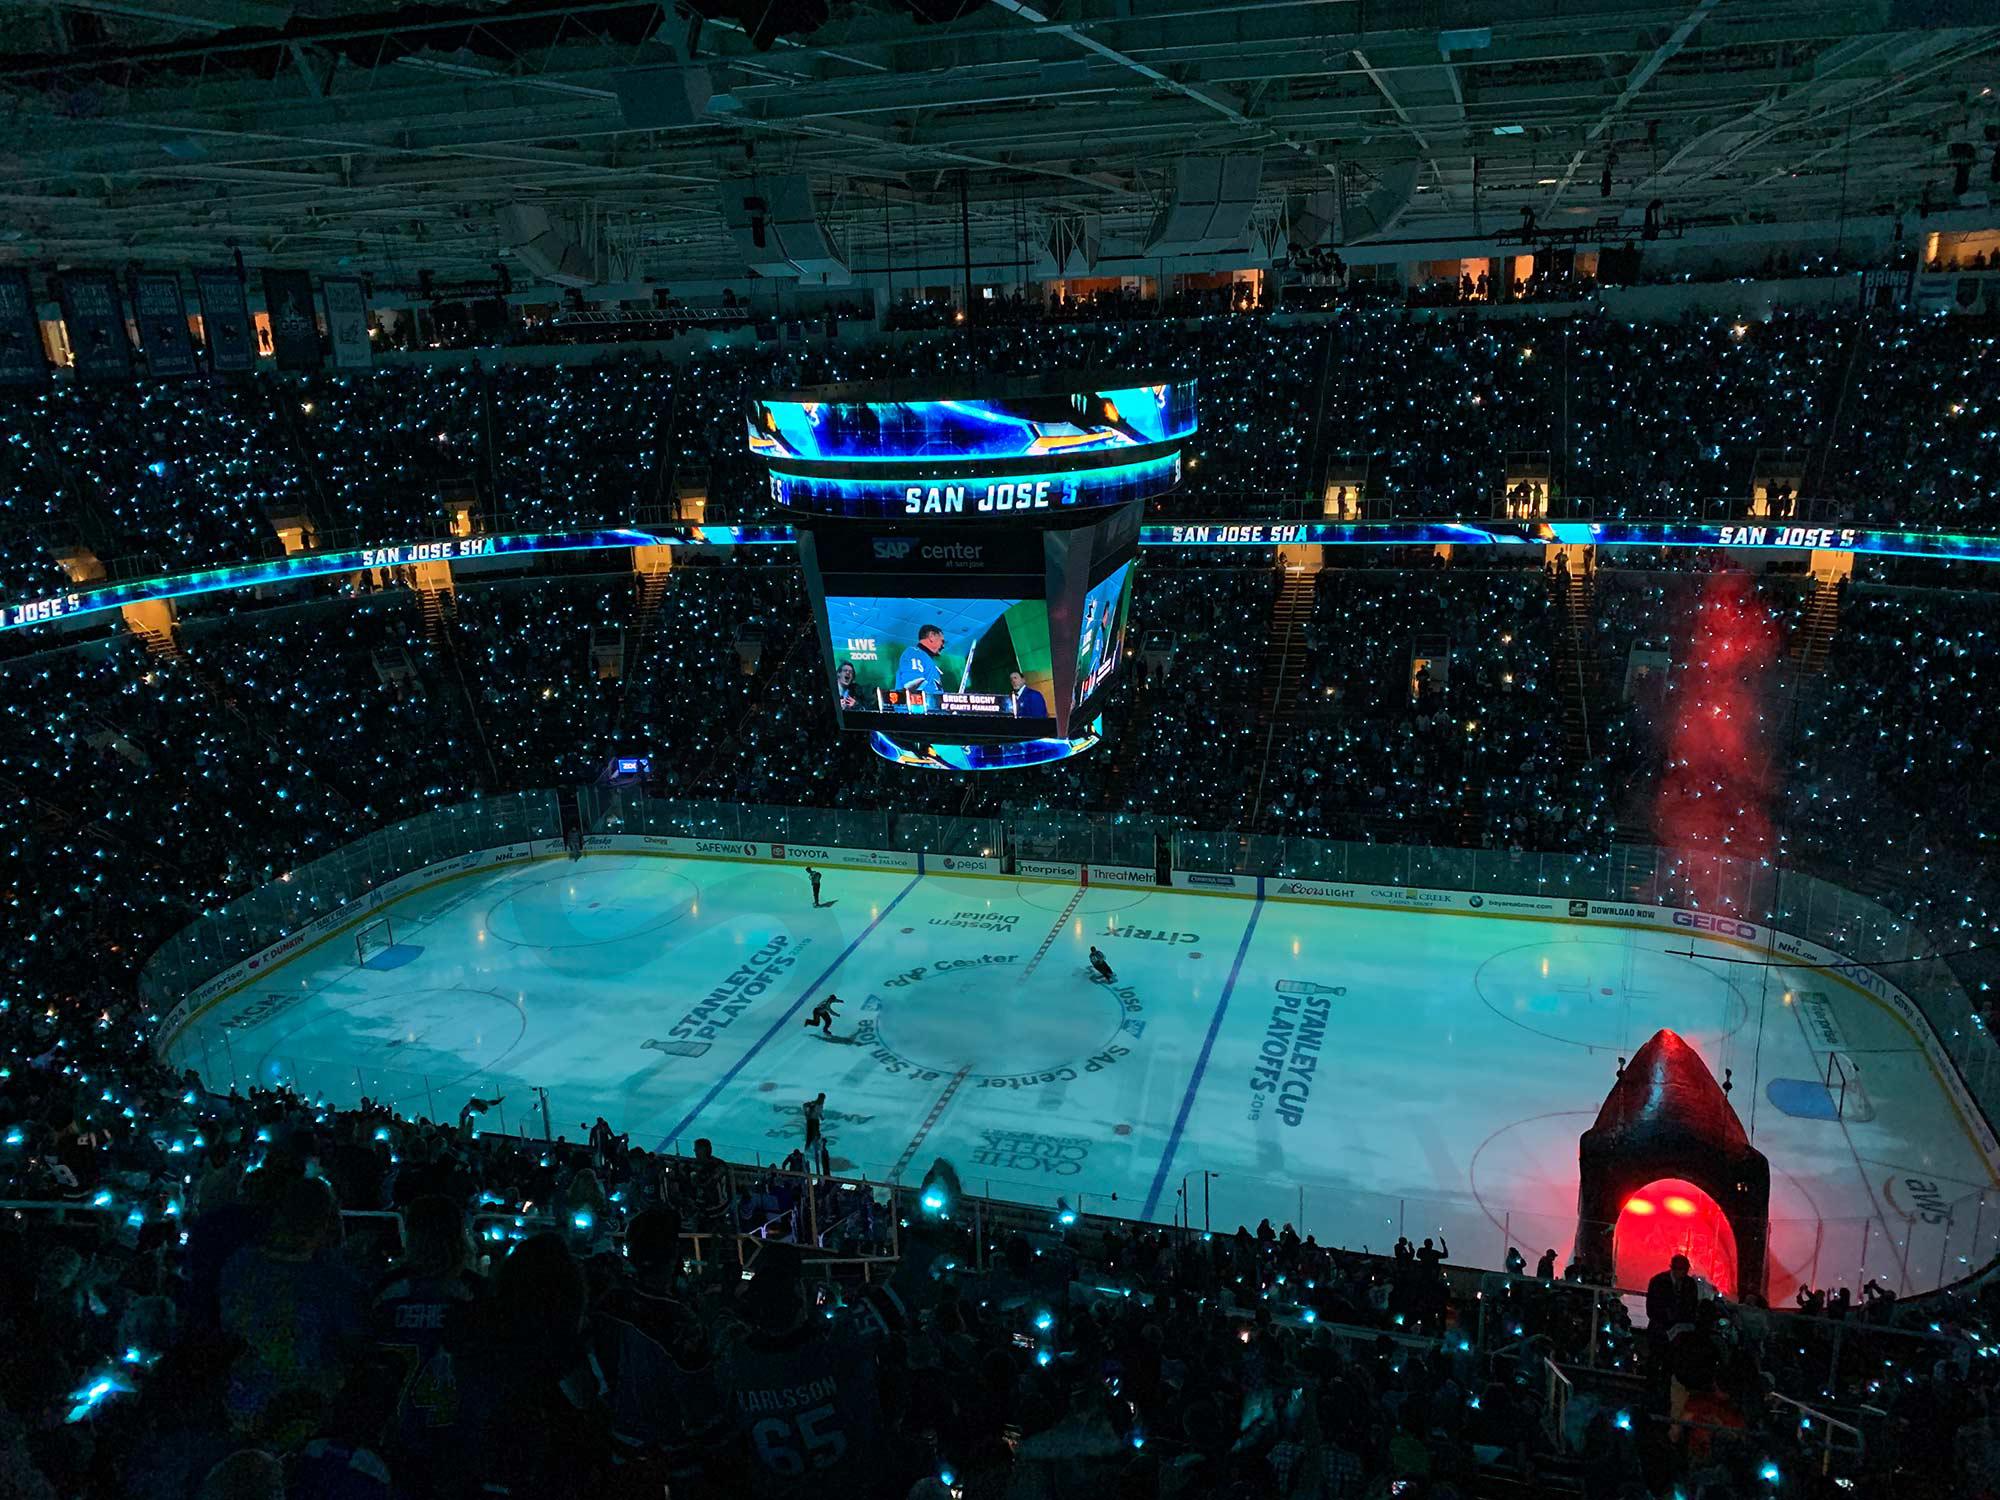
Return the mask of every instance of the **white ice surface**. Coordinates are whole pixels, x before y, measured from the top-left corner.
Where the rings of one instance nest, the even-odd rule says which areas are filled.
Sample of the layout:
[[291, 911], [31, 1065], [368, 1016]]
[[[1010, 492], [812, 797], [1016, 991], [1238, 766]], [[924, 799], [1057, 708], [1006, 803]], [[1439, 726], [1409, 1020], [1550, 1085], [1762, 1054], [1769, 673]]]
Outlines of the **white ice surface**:
[[[1457, 1260], [1498, 1265], [1507, 1242], [1567, 1254], [1575, 1230], [1576, 1143], [1613, 1082], [1615, 1066], [1662, 1026], [1678, 1030], [1733, 1087], [1732, 1102], [1772, 1166], [1772, 1292], [1881, 1275], [1893, 1285], [1928, 1287], [1991, 1255], [2000, 1236], [2000, 1195], [1915, 1038], [1881, 1003], [1822, 974], [1714, 961], [1758, 954], [1690, 940], [1686, 933], [953, 876], [830, 870], [816, 910], [803, 871], [751, 863], [597, 854], [466, 876], [413, 894], [390, 907], [399, 966], [358, 968], [351, 932], [299, 953], [197, 1020], [174, 1051], [214, 1083], [288, 1080], [341, 1104], [365, 1093], [413, 1113], [453, 1120], [467, 1097], [505, 1097], [484, 1126], [540, 1134], [536, 1088], [546, 1089], [555, 1131], [576, 1139], [599, 1113], [647, 1147], [711, 1139], [726, 1158], [776, 1161], [801, 1141], [799, 1103], [822, 1089], [837, 1170], [914, 1182], [939, 1155], [952, 1160], [971, 1192], [1170, 1221], [1182, 1213], [1225, 1230], [1266, 1216], [1351, 1247], [1443, 1232]], [[1799, 1004], [1808, 995], [1837, 1028], [1861, 1079], [1843, 1120], [1789, 1116], [1766, 1093], [1773, 1080], [1821, 1080], [1826, 1052], [1809, 1044]], [[843, 1000], [832, 1038], [804, 1028], [812, 1001], [835, 991]], [[1118, 976], [1099, 983], [1086, 962], [1095, 942]]]

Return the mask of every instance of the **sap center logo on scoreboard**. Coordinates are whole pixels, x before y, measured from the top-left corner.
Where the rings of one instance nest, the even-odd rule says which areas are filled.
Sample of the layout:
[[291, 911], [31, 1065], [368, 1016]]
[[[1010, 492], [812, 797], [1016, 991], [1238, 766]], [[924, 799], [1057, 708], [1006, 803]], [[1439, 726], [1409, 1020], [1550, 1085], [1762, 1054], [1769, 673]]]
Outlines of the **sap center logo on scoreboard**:
[[876, 536], [871, 539], [873, 560], [884, 563], [912, 563], [922, 567], [938, 566], [950, 569], [978, 569], [984, 566], [986, 546], [983, 542], [939, 541], [897, 536]]

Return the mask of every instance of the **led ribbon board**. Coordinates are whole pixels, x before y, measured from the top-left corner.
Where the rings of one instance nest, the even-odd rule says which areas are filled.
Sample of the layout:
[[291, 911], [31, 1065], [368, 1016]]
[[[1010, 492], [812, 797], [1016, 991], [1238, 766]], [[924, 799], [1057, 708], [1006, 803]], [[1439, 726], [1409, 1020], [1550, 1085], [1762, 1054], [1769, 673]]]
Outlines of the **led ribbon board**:
[[1179, 481], [1181, 444], [1196, 431], [1195, 382], [1187, 379], [1076, 390], [1037, 390], [954, 399], [893, 399], [857, 387], [753, 401], [746, 422], [749, 454], [766, 465], [773, 501], [798, 510], [836, 516], [971, 519], [1117, 505], [1163, 493]]
[[1540, 547], [1548, 544], [1796, 551], [1824, 550], [1954, 561], [2000, 562], [2000, 536], [1773, 523], [1396, 521], [1351, 523], [1203, 521], [1147, 524], [1141, 528], [1140, 546], [1173, 549], [1288, 545], [1377, 546], [1453, 544]]
[[[1551, 543], [1600, 546], [1725, 548], [1771, 551], [1827, 550], [1949, 561], [2000, 563], [2000, 536], [1760, 523], [1586, 522], [1450, 522], [1300, 523], [1212, 521], [1146, 524], [1140, 528], [1140, 547], [1182, 550], [1286, 545], [1383, 546], [1452, 544], [1538, 547]], [[471, 561], [503, 555], [656, 546], [790, 546], [798, 540], [792, 526], [780, 525], [692, 525], [496, 535], [301, 554], [279, 559], [240, 563], [14, 600], [0, 605], [0, 632], [45, 625], [136, 603], [242, 590], [345, 573], [435, 561]]]
[[285, 558], [234, 564], [0, 603], [0, 631], [52, 623], [137, 603], [248, 589], [332, 575], [431, 562], [461, 562], [506, 555], [662, 545], [685, 546], [794, 543], [792, 529], [785, 526], [679, 526], [662, 528], [507, 534], [297, 554]]
[[990, 474], [966, 472], [966, 466], [955, 466], [948, 473], [935, 464], [913, 466], [910, 473], [886, 477], [859, 477], [849, 474], [804, 472], [772, 466], [768, 477], [773, 502], [794, 509], [838, 516], [910, 518], [961, 518], [1058, 511], [1083, 507], [1112, 507], [1130, 500], [1143, 500], [1171, 489], [1181, 477], [1181, 458], [1177, 449], [1131, 461], [1041, 473], [1007, 469]]
[[869, 747], [881, 757], [906, 768], [960, 771], [1006, 770], [1046, 764], [1081, 754], [1100, 743], [1104, 721], [1099, 717], [1083, 733], [1069, 738], [1043, 738], [997, 743], [939, 743], [901, 742], [877, 731], [868, 735]]

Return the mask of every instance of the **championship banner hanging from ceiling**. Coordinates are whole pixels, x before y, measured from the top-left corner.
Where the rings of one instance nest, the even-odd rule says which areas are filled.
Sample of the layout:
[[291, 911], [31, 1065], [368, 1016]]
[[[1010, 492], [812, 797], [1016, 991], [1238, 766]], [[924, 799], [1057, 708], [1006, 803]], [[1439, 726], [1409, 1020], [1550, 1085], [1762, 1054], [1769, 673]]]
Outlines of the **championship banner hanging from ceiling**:
[[48, 363], [44, 355], [39, 320], [32, 287], [27, 272], [22, 270], [0, 271], [0, 385], [17, 386], [42, 383], [48, 377]]
[[197, 367], [190, 339], [179, 276], [173, 273], [144, 273], [133, 275], [131, 286], [133, 310], [148, 373], [154, 379], [187, 377], [196, 373]]
[[356, 279], [325, 280], [322, 286], [334, 366], [340, 369], [365, 369], [370, 366], [372, 353], [368, 332], [367, 309], [362, 284]]
[[311, 278], [309, 272], [266, 269], [263, 273], [266, 307], [277, 365], [284, 370], [311, 371], [321, 369], [322, 355]]
[[58, 277], [58, 295], [77, 376], [85, 381], [128, 378], [133, 374], [131, 342], [126, 329], [117, 278], [108, 271], [66, 271]]
[[257, 352], [241, 276], [234, 269], [196, 271], [195, 279], [211, 370], [225, 373], [249, 372], [254, 368]]

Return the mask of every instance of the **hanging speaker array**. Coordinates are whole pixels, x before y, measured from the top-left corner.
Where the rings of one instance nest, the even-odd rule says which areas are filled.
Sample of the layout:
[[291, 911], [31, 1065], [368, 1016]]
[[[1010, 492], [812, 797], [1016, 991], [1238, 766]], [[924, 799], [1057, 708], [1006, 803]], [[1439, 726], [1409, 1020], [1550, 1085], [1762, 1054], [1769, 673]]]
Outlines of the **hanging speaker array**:
[[598, 285], [607, 280], [603, 258], [586, 250], [569, 229], [557, 221], [540, 205], [515, 203], [502, 208], [497, 219], [502, 243], [517, 261], [542, 280], [565, 287], [582, 288]]
[[847, 282], [850, 271], [816, 213], [808, 180], [802, 173], [724, 181], [718, 185], [724, 223], [749, 268], [761, 276], [838, 284]]
[[1409, 204], [1417, 185], [1420, 164], [1415, 159], [1376, 169], [1376, 186], [1370, 191], [1357, 197], [1342, 195], [1341, 237], [1342, 243], [1351, 243], [1384, 232]]
[[1176, 165], [1174, 195], [1155, 221], [1143, 253], [1148, 257], [1207, 253], [1245, 246], [1247, 227], [1261, 188], [1261, 155], [1182, 157]]

